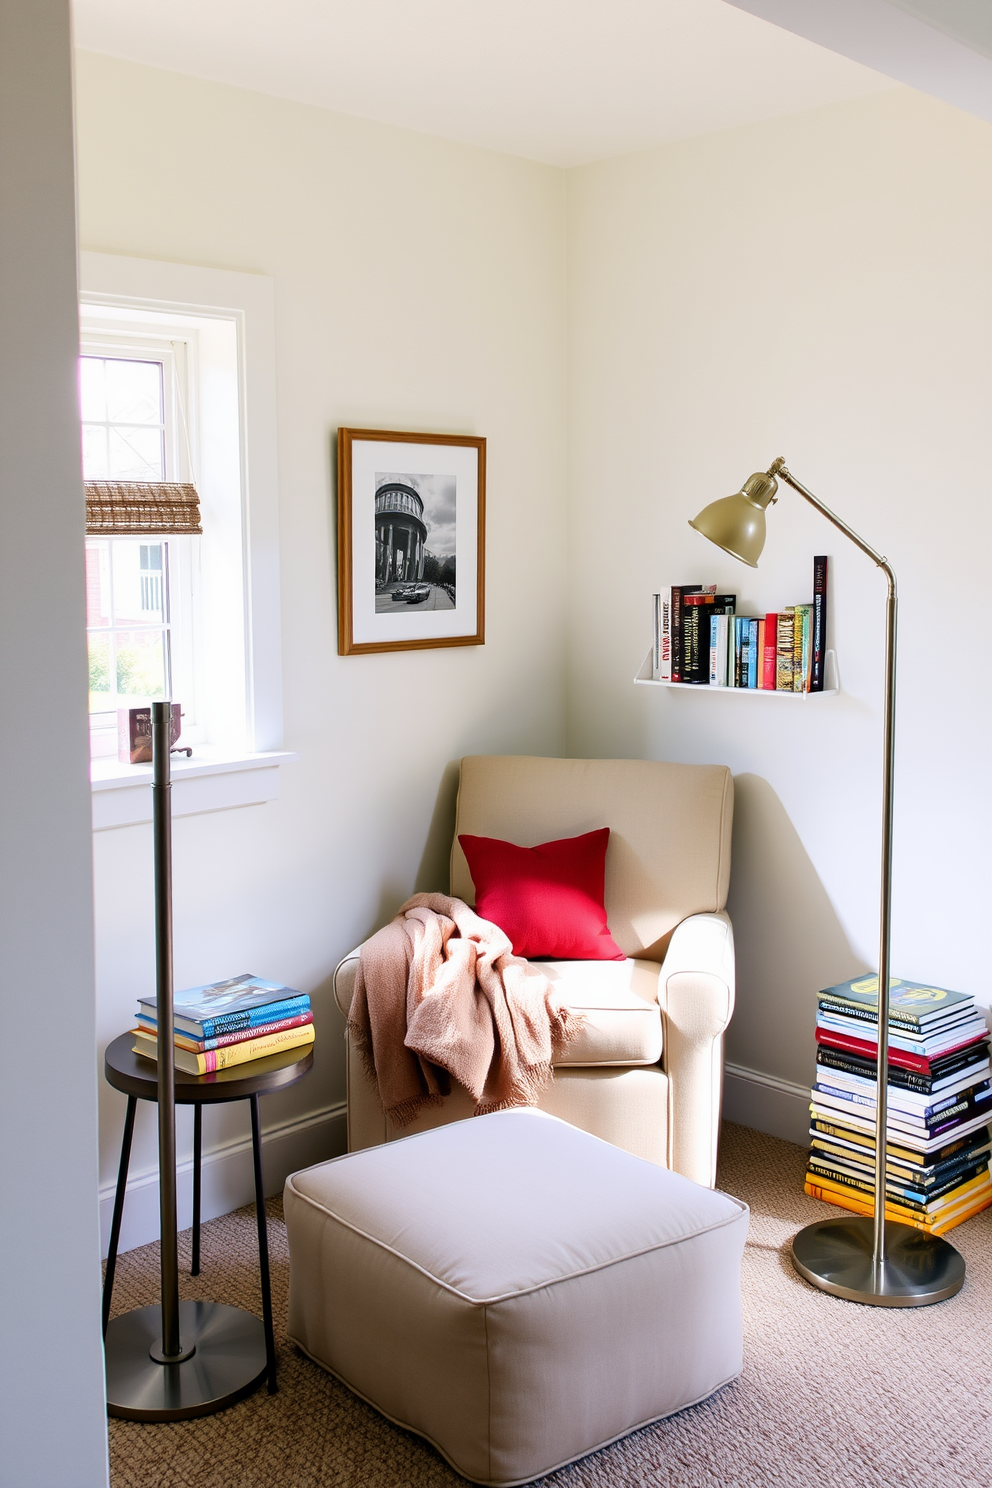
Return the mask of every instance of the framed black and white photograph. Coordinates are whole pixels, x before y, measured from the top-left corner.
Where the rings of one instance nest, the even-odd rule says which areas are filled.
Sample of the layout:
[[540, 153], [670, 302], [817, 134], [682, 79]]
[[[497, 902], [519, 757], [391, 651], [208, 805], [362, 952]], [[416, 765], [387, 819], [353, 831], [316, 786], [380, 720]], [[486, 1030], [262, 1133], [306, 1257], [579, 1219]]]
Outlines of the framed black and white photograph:
[[339, 654], [352, 654], [461, 645], [479, 645], [484, 643], [484, 572], [485, 438], [342, 428], [338, 432], [338, 566]]

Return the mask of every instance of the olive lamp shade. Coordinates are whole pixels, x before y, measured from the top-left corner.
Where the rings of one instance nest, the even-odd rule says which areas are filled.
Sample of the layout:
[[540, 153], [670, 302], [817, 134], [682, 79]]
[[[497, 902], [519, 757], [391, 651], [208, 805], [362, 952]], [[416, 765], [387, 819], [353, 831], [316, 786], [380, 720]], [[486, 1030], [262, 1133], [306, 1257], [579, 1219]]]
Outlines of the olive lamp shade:
[[688, 524], [722, 549], [749, 566], [756, 567], [764, 545], [766, 533], [765, 508], [776, 499], [777, 483], [773, 474], [761, 472], [751, 475], [738, 493], [710, 503]]

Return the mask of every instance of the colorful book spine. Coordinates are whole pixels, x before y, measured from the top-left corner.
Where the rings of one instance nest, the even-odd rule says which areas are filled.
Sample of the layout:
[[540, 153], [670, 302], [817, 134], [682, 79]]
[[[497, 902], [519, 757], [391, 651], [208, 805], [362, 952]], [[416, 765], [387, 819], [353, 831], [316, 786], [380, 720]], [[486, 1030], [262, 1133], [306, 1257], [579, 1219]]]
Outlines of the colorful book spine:
[[776, 690], [777, 664], [777, 643], [778, 613], [769, 613], [765, 615], [764, 625], [762, 655], [762, 674], [761, 687], [765, 690]]
[[[198, 1053], [177, 1049], [175, 1053], [175, 1066], [187, 1073], [202, 1075], [238, 1065], [274, 1053], [313, 1043], [315, 1037], [313, 1025], [309, 1025], [258, 1038], [234, 1045]], [[157, 1060], [157, 1043], [139, 1033], [133, 1052], [153, 1060]]]
[[709, 668], [708, 646], [709, 618], [714, 602], [714, 596], [703, 591], [697, 594], [683, 596], [683, 655], [682, 682], [698, 684], [707, 681]]
[[759, 676], [759, 623], [757, 619], [750, 619], [747, 621], [748, 635], [747, 680], [746, 685], [752, 689], [757, 689]]
[[814, 692], [823, 691], [825, 684], [826, 629], [827, 609], [827, 583], [828, 557], [821, 555], [813, 558], [813, 608], [812, 651], [810, 677], [810, 690]]
[[788, 607], [779, 613], [777, 622], [776, 679], [776, 690], [793, 691], [794, 657], [794, 608]]
[[[956, 1208], [930, 1219], [896, 1204], [886, 1202], [885, 1211], [887, 1219], [908, 1224], [922, 1231], [936, 1235], [943, 1234], [992, 1205], [992, 1183], [988, 1188], [966, 1203], [960, 1210]], [[874, 1216], [874, 1202], [855, 1191], [823, 1182], [818, 1184], [807, 1178], [804, 1189], [808, 1195], [865, 1216]]]
[[[890, 1031], [889, 1063], [925, 1074], [932, 1074], [936, 1065], [943, 1065], [944, 1059], [965, 1050], [971, 1050], [981, 1040], [971, 1037], [953, 1048], [945, 1050], [940, 1054], [931, 1056], [914, 1050], [904, 1049], [893, 1044]], [[873, 1059], [877, 1058], [877, 1045], [875, 1041], [820, 1026], [816, 1030], [815, 1036], [818, 1043]]]
[[673, 585], [671, 591], [671, 682], [684, 682], [683, 603], [686, 594], [701, 592], [701, 586], [697, 585], [693, 586]]
[[310, 1010], [309, 994], [301, 994], [295, 997], [266, 1005], [250, 1011], [236, 1012], [201, 1021], [182, 1019], [176, 1014], [175, 1025], [199, 1038], [207, 1038], [241, 1029], [252, 1027], [303, 1011]]
[[733, 617], [725, 613], [710, 616], [710, 660], [709, 681], [710, 685], [726, 687], [728, 683], [728, 664], [730, 627]]
[[672, 681], [671, 621], [672, 591], [671, 586], [665, 586], [660, 593], [660, 629], [658, 679], [662, 681]]
[[661, 628], [661, 592], [652, 595], [652, 680], [660, 680]]
[[745, 674], [746, 660], [746, 649], [745, 622], [744, 618], [734, 616], [733, 680], [733, 687], [740, 688], [746, 686]]
[[811, 628], [812, 606], [807, 604], [794, 606], [794, 657], [793, 690], [797, 692], [804, 692], [808, 690], [809, 662], [811, 651]]
[[[890, 1085], [925, 1094], [933, 1094], [945, 1087], [954, 1087], [959, 1080], [966, 1081], [983, 1077], [991, 1069], [986, 1045], [981, 1044], [979, 1054], [968, 1053], [954, 1057], [952, 1067], [943, 1071], [937, 1077], [925, 1075], [889, 1064], [888, 1076]], [[876, 1078], [876, 1066], [866, 1059], [844, 1053], [821, 1044], [817, 1051], [817, 1066], [863, 1077], [873, 1082]]]
[[[175, 1031], [175, 1046], [193, 1052], [202, 1052], [248, 1041], [266, 1034], [273, 1034], [287, 1029], [304, 1026], [313, 1022], [312, 1010], [297, 1015], [211, 1038], [196, 1039], [180, 1031]], [[137, 1031], [153, 1039], [157, 1038], [157, 1021], [139, 1014]]]

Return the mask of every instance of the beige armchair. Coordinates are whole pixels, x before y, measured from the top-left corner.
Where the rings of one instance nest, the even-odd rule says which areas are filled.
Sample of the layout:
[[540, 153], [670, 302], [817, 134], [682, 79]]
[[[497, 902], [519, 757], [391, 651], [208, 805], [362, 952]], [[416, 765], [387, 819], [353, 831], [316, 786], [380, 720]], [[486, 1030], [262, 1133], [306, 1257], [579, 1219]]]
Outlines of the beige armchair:
[[[509, 756], [474, 756], [462, 760], [451, 868], [450, 893], [474, 904], [474, 888], [458, 833], [495, 837], [528, 846], [609, 826], [605, 900], [611, 933], [628, 960], [540, 963], [569, 1004], [585, 1014], [585, 1027], [560, 1060], [540, 1108], [631, 1152], [709, 1186], [714, 1186], [723, 1078], [723, 1037], [733, 1009], [735, 980], [732, 926], [724, 910], [729, 878], [733, 783], [728, 768], [630, 760], [570, 760]], [[413, 1125], [399, 1130], [387, 1120], [354, 1050], [348, 1050], [348, 1141], [352, 1152], [471, 1115], [469, 1096], [456, 1090], [441, 1108], [427, 1109]], [[356, 950], [335, 971], [335, 996], [347, 1016], [359, 957]]]

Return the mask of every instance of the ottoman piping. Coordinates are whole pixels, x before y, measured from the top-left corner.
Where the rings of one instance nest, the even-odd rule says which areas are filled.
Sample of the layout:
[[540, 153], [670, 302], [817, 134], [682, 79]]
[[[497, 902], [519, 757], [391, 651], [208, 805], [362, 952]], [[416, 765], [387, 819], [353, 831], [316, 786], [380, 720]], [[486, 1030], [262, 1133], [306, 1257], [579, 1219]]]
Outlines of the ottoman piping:
[[749, 1215], [749, 1206], [730, 1195], [723, 1196], [738, 1207], [738, 1213], [675, 1238], [646, 1245], [604, 1261], [510, 1291], [484, 1298], [474, 1297], [462, 1291], [411, 1258], [299, 1190], [293, 1184], [293, 1174], [285, 1181], [295, 1196], [344, 1228], [376, 1245], [451, 1294], [475, 1306], [485, 1307], [534, 1293], [566, 1281], [601, 1271], [641, 1256], [687, 1242], [726, 1227]]

